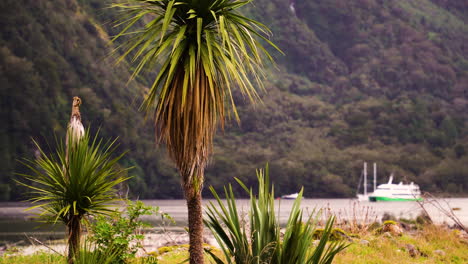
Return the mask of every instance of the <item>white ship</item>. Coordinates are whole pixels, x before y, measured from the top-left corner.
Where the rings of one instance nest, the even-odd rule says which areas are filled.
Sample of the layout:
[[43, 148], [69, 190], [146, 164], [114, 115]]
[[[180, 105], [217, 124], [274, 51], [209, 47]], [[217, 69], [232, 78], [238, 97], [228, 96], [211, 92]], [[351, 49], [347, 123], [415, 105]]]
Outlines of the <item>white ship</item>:
[[369, 201], [419, 201], [423, 200], [421, 196], [421, 192], [419, 186], [412, 182], [409, 184], [404, 184], [401, 182], [398, 184], [392, 184], [393, 178], [393, 173], [389, 179], [388, 183], [379, 185], [375, 191], [369, 196]]
[[374, 174], [373, 181], [374, 193], [367, 193], [367, 163], [364, 163], [364, 169], [362, 175], [364, 180], [363, 187], [364, 194], [359, 194], [359, 189], [360, 183], [359, 181], [358, 192], [357, 197], [359, 201], [369, 201], [373, 202], [380, 201], [419, 201], [423, 200], [421, 196], [421, 192], [419, 186], [412, 182], [409, 184], [404, 184], [401, 182], [398, 184], [393, 184], [393, 174], [391, 174], [388, 183], [376, 186], [377, 180], [377, 167], [375, 162], [373, 165], [373, 170]]

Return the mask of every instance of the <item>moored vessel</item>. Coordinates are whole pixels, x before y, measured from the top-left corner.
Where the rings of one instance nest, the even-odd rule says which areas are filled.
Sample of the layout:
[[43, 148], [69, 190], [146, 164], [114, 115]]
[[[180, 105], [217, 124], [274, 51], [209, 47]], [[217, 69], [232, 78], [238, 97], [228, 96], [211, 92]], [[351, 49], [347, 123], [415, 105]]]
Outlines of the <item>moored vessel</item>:
[[376, 190], [369, 196], [369, 201], [375, 202], [378, 201], [422, 201], [421, 193], [420, 189], [418, 185], [412, 182], [409, 184], [404, 184], [401, 182], [397, 184], [392, 183], [393, 179], [393, 173], [389, 179], [388, 183], [384, 184], [378, 185]]
[[[375, 162], [373, 165], [373, 186], [374, 190], [371, 194], [367, 192], [367, 164], [368, 163], [364, 162], [364, 166], [358, 186], [357, 197], [359, 201], [369, 201], [373, 202], [380, 201], [422, 201], [421, 193], [420, 189], [418, 185], [412, 182], [409, 184], [405, 184], [401, 182], [398, 184], [393, 184], [393, 172], [390, 176], [388, 183], [376, 186], [377, 182], [377, 165]], [[359, 191], [361, 184], [361, 180], [363, 180], [363, 194], [360, 194]]]
[[283, 195], [282, 194], [281, 199], [296, 199], [298, 197], [299, 193], [295, 193], [287, 195]]

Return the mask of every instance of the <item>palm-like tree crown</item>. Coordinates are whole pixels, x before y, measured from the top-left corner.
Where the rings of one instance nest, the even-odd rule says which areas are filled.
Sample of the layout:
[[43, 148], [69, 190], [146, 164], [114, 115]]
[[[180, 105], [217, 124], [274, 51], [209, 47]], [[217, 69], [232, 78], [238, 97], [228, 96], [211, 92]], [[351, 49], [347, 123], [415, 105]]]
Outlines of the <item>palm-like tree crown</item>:
[[[115, 186], [129, 178], [120, 176], [128, 169], [118, 169], [117, 164], [124, 154], [112, 158], [116, 147], [115, 140], [105, 143], [97, 139], [97, 135], [91, 139], [88, 130], [78, 142], [72, 143], [71, 137], [66, 147], [60, 143], [56, 154], [46, 154], [38, 144], [34, 142], [41, 155], [35, 160], [27, 160], [23, 163], [31, 170], [32, 174], [19, 174], [32, 183], [18, 182], [30, 189], [31, 201], [39, 204], [29, 209], [39, 208], [45, 221], [54, 223], [60, 221], [67, 224], [73, 216], [80, 216], [104, 214], [112, 211], [108, 208], [117, 198]], [[67, 161], [65, 154], [67, 148], [69, 155]]]
[[[125, 49], [119, 60], [131, 55], [136, 66], [132, 78], [139, 74], [144, 67], [153, 67], [158, 63], [161, 67], [144, 101], [142, 108], [148, 112], [154, 111], [157, 141], [166, 143], [170, 154], [182, 174], [184, 185], [200, 187], [203, 180], [203, 171], [212, 148], [213, 136], [219, 121], [222, 128], [229, 104], [235, 117], [239, 121], [231, 90], [236, 85], [244, 95], [252, 101], [259, 98], [254, 85], [262, 86], [260, 81], [263, 76], [262, 67], [262, 54], [266, 55], [268, 59], [273, 60], [260, 42], [260, 38], [276, 48], [265, 36], [269, 34], [269, 30], [263, 25], [241, 15], [235, 10], [252, 1], [224, 0], [130, 0], [113, 5], [122, 9], [123, 15], [118, 25], [124, 25], [123, 29], [114, 39], [127, 35], [131, 36], [125, 43], [115, 49]], [[145, 23], [144, 27], [136, 31], [129, 30], [138, 21]]]

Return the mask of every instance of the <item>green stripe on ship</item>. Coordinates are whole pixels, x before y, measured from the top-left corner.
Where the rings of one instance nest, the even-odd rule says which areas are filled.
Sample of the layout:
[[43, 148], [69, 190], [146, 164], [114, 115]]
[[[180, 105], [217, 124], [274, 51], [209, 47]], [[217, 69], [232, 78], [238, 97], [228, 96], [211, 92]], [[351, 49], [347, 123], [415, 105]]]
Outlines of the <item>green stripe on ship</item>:
[[378, 196], [374, 197], [369, 197], [369, 200], [372, 201], [423, 201], [423, 198], [401, 198], [383, 197]]

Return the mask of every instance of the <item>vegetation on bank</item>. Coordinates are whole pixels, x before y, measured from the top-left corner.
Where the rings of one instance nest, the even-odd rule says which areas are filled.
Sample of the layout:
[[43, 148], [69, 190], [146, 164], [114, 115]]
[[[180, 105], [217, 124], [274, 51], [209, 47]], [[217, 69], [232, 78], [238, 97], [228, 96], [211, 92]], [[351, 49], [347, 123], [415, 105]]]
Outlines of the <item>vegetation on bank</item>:
[[[450, 228], [446, 225], [434, 225], [428, 215], [421, 215], [414, 219], [398, 219], [387, 213], [379, 224], [373, 211], [368, 207], [362, 207], [357, 203], [350, 207], [350, 211], [337, 215], [335, 223], [332, 216], [326, 208], [319, 214], [313, 212], [307, 217], [303, 216], [303, 211], [300, 207], [301, 195], [296, 199], [285, 227], [280, 228], [277, 222], [274, 205], [274, 188], [269, 183], [268, 171], [259, 170], [257, 174], [258, 180], [258, 193], [255, 193], [240, 181], [239, 182], [251, 196], [248, 214], [238, 213], [231, 185], [225, 188], [227, 199], [226, 205], [220, 199], [207, 207], [206, 223], [219, 244], [219, 248], [207, 244], [203, 245], [206, 254], [205, 263], [256, 263], [261, 260], [265, 263], [357, 263], [429, 263], [451, 263], [460, 264], [468, 262], [468, 234], [462, 229]], [[171, 220], [170, 216], [161, 213], [158, 208], [146, 206], [141, 201], [129, 202], [125, 211], [117, 211], [109, 216], [101, 216], [91, 221], [88, 227], [89, 232], [80, 247], [80, 254], [73, 262], [90, 264], [95, 263], [148, 264], [187, 263], [189, 245], [174, 244], [161, 247], [151, 253], [143, 249], [144, 228], [148, 226], [138, 218], [144, 215], [159, 214], [164, 218]], [[21, 263], [27, 264], [44, 263], [66, 263], [66, 257], [46, 250], [39, 251], [32, 255], [22, 256], [21, 248], [9, 248], [0, 258], [0, 264]], [[214, 196], [219, 197], [212, 187]]]
[[[407, 264], [419, 263], [432, 264], [440, 264], [444, 263], [463, 264], [468, 262], [468, 243], [467, 238], [461, 238], [461, 231], [449, 229], [445, 226], [429, 225], [423, 225], [419, 230], [410, 232], [406, 231], [400, 236], [391, 236], [369, 232], [358, 237], [353, 236], [353, 240], [346, 249], [337, 255], [333, 263], [342, 264], [348, 263], [355, 264], [367, 263], [374, 264], [392, 264], [396, 263]], [[185, 263], [188, 257], [188, 245], [180, 245], [178, 246], [165, 247], [158, 253], [151, 253], [153, 257], [137, 257], [129, 259], [127, 263], [131, 264], [144, 263], [155, 263], [162, 264]], [[66, 261], [65, 257], [55, 254], [40, 252], [32, 255], [22, 256], [21, 252], [17, 253], [8, 253], [0, 257], [0, 264], [14, 264], [18, 263], [29, 264], [41, 264], [45, 263], [56, 264], [62, 264]], [[410, 255], [411, 245], [419, 251], [414, 257]], [[222, 251], [213, 251], [217, 256], [222, 257]], [[205, 263], [210, 263], [208, 257]]]
[[[425, 263], [429, 264], [436, 263], [453, 263], [460, 264], [468, 262], [468, 240], [460, 238], [459, 230], [451, 230], [444, 226], [428, 225], [415, 232], [405, 233], [401, 236], [392, 236], [368, 234], [360, 237], [360, 240], [353, 243], [341, 254], [337, 256], [335, 263], [339, 264], [343, 263], [353, 263], [357, 264], [364, 263], [387, 264], [400, 263], [404, 264], [408, 263]], [[417, 250], [413, 252], [413, 248]], [[364, 240], [368, 242], [363, 243]]]
[[334, 239], [334, 215], [327, 218], [325, 226], [321, 231], [321, 237], [314, 239], [319, 243], [312, 245], [317, 226], [319, 213], [314, 210], [308, 217], [304, 215], [304, 211], [301, 207], [302, 195], [303, 191], [301, 190], [292, 207], [285, 227], [281, 227], [275, 211], [275, 205], [274, 186], [270, 184], [268, 164], [266, 170], [257, 170], [258, 192], [254, 193], [252, 188], [248, 188], [239, 179], [238, 182], [250, 196], [250, 206], [248, 212], [248, 220], [243, 219], [236, 205], [236, 201], [231, 185], [224, 188], [226, 199], [226, 206], [217, 193], [211, 186], [211, 190], [217, 201], [210, 204], [207, 209], [207, 216], [205, 223], [214, 235], [224, 255], [224, 261], [210, 252], [208, 252], [215, 260], [217, 264], [235, 264], [246, 263], [259, 264], [263, 263], [276, 264], [331, 264], [338, 253], [342, 251], [349, 245], [341, 239]]
[[[304, 222], [303, 211], [300, 207], [302, 196], [302, 191], [296, 199], [283, 234], [275, 210], [274, 188], [270, 183], [267, 165], [266, 171], [261, 170], [257, 171], [258, 185], [258, 193], [254, 193], [252, 189], [248, 189], [241, 181], [237, 181], [250, 195], [250, 201], [251, 209], [248, 216], [251, 221], [246, 221], [237, 209], [236, 202], [231, 186], [224, 188], [228, 197], [227, 208], [212, 187], [211, 191], [217, 198], [216, 204], [212, 203], [207, 209], [207, 218], [203, 221], [211, 231], [221, 249], [202, 244], [202, 254], [208, 254], [208, 259], [218, 264], [250, 263], [261, 263], [282, 264], [291, 263], [330, 264], [339, 252], [347, 248], [347, 242], [336, 238], [333, 233], [334, 216], [328, 217], [324, 228], [315, 240], [319, 244], [313, 245], [314, 236], [319, 218], [318, 214], [313, 211]], [[82, 214], [78, 220], [78, 226], [67, 226], [68, 234], [74, 234], [67, 236], [69, 253], [66, 260], [70, 264], [107, 264], [121, 264], [137, 262], [146, 263], [158, 263], [157, 257], [180, 247], [164, 247], [155, 252], [146, 252], [141, 244], [144, 238], [141, 229], [146, 225], [138, 218], [143, 215], [159, 214], [159, 209], [146, 206], [140, 201], [128, 203], [125, 213], [117, 211], [107, 216], [102, 215], [102, 210], [95, 212], [91, 210], [86, 214]], [[59, 212], [47, 211], [51, 216], [60, 217], [62, 211], [72, 211], [65, 206]], [[88, 228], [88, 234], [82, 243], [81, 232], [82, 225]], [[135, 259], [136, 253], [143, 248], [144, 258]], [[61, 201], [62, 197], [57, 197], [48, 202], [53, 205]], [[73, 157], [71, 152], [70, 159], [70, 168], [73, 168]], [[63, 166], [58, 166], [59, 174], [63, 174]], [[86, 141], [87, 135], [74, 147]], [[61, 186], [55, 182], [45, 186]], [[89, 196], [87, 200], [92, 204], [93, 200]], [[171, 219], [165, 213], [160, 216]], [[187, 233], [192, 237], [190, 228]], [[198, 240], [203, 241], [203, 237], [199, 236]], [[204, 257], [198, 263], [204, 263]], [[73, 202], [73, 210], [77, 203]], [[48, 208], [46, 203], [43, 210]], [[45, 258], [42, 254], [38, 258]], [[85, 184], [85, 181], [76, 184]], [[87, 197], [81, 193], [80, 196]]]

